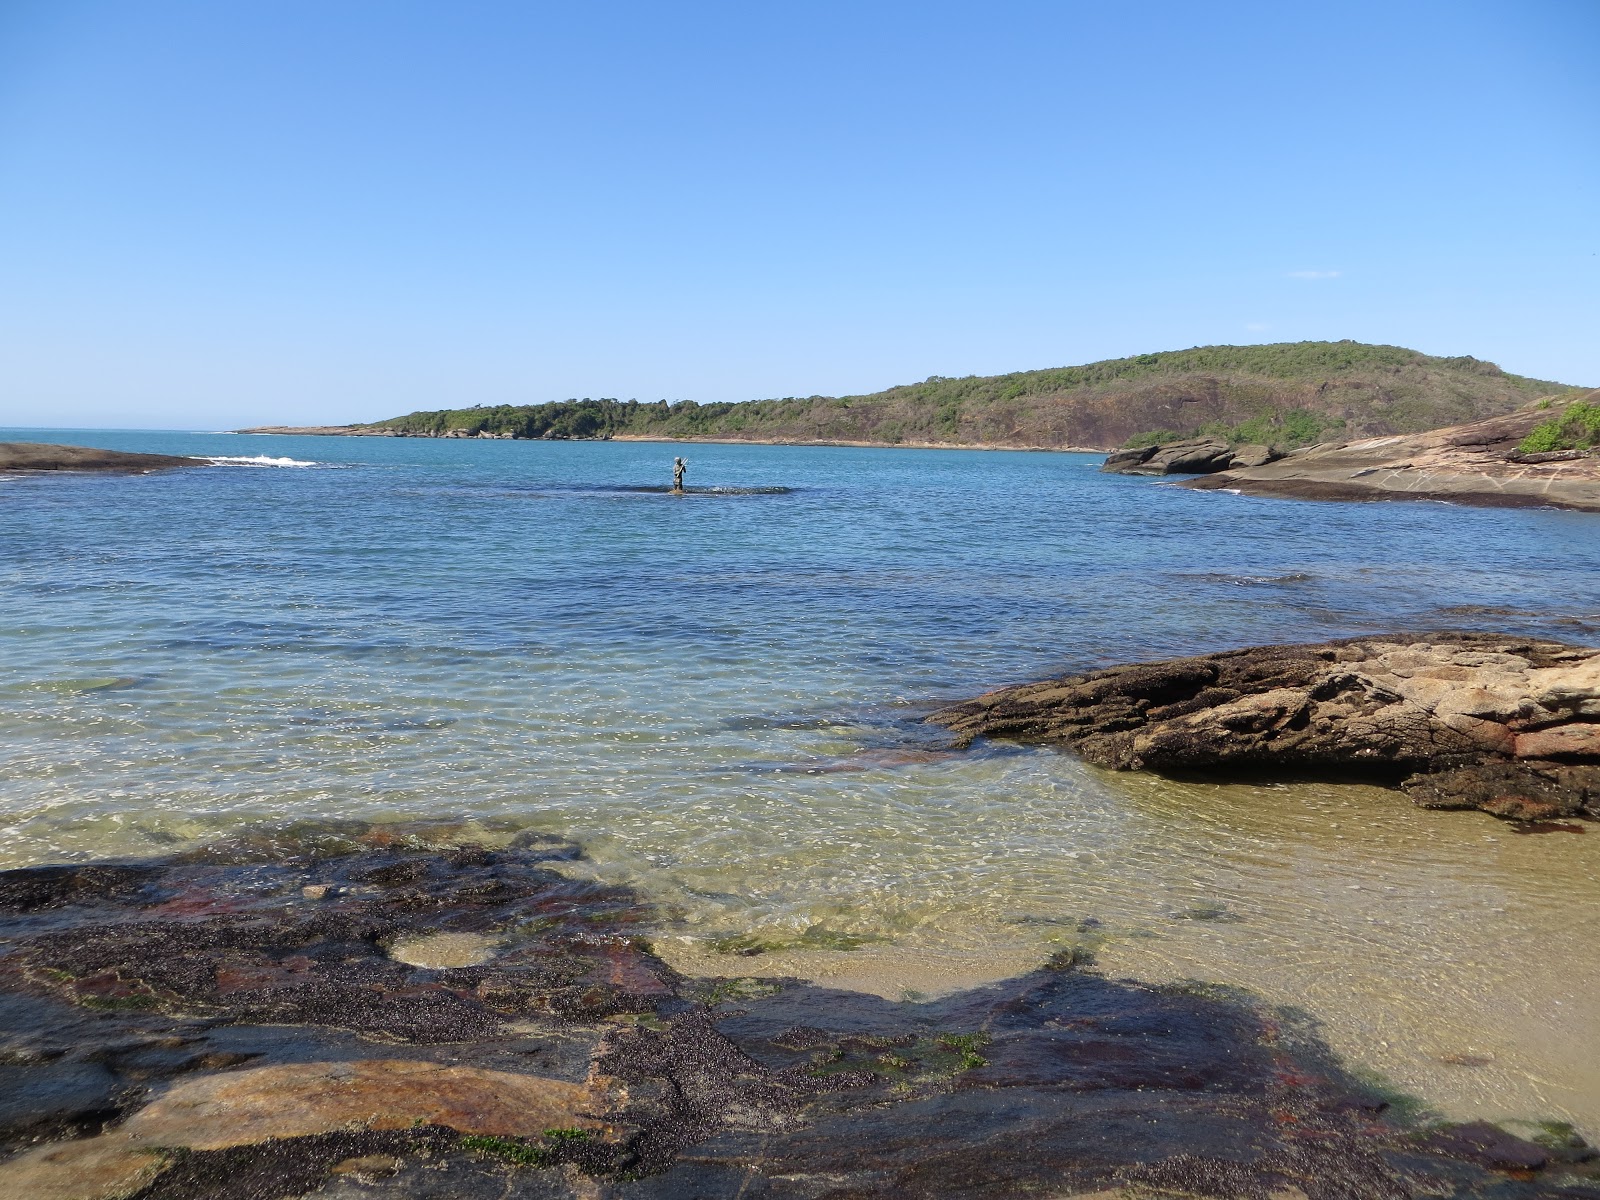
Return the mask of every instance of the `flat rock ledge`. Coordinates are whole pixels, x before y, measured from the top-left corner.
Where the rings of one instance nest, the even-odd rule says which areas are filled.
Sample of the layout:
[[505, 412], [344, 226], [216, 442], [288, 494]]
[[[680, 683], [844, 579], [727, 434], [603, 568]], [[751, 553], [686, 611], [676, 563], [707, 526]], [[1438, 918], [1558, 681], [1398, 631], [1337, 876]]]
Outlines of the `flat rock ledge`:
[[927, 720], [953, 730], [966, 744], [979, 737], [1061, 745], [1100, 767], [1222, 777], [1257, 775], [1360, 777], [1398, 783], [1423, 808], [1477, 809], [1511, 820], [1538, 821], [1564, 817], [1600, 818], [1600, 651], [1545, 641], [1482, 633], [1382, 634], [1315, 644], [1265, 646], [1109, 669], [1001, 689], [932, 714]]
[[1383, 500], [1427, 500], [1491, 507], [1547, 507], [1600, 512], [1600, 451], [1578, 451], [1524, 454], [1517, 447], [1534, 428], [1574, 402], [1600, 402], [1599, 390], [1541, 407], [1533, 405], [1512, 413], [1420, 434], [1380, 437], [1308, 447], [1278, 459], [1255, 462], [1243, 457], [1179, 485], [1196, 490], [1223, 490], [1266, 497], [1336, 501]]
[[97, 448], [54, 444], [19, 442], [0, 442], [0, 471], [72, 471], [143, 472], [181, 467], [210, 466], [206, 460], [189, 457], [115, 451]]

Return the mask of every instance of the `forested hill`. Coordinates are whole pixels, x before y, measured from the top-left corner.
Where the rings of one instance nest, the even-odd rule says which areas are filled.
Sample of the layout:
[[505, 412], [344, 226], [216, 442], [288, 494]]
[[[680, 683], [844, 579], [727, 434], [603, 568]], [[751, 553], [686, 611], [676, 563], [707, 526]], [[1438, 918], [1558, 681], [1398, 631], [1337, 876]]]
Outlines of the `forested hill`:
[[837, 442], [1103, 448], [1203, 434], [1287, 445], [1344, 437], [1419, 432], [1508, 412], [1542, 396], [1567, 394], [1570, 386], [1512, 375], [1473, 357], [1442, 358], [1398, 347], [1342, 341], [1206, 347], [996, 376], [941, 377], [860, 396], [792, 398], [709, 404], [582, 399], [538, 405], [482, 407], [419, 412], [339, 432], [446, 437], [735, 439], [765, 442]]

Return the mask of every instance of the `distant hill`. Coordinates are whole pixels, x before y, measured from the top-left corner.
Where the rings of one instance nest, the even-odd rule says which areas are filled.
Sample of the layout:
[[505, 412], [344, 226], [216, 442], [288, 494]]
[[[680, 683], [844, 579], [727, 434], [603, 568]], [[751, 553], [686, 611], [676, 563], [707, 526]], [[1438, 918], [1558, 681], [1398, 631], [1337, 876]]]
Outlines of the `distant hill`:
[[940, 377], [859, 396], [790, 398], [714, 404], [590, 400], [421, 412], [336, 432], [439, 437], [734, 439], [761, 442], [847, 442], [895, 445], [972, 445], [1031, 448], [1110, 448], [1205, 434], [1291, 446], [1335, 438], [1420, 432], [1506, 413], [1543, 396], [1564, 396], [1578, 388], [1517, 376], [1474, 357], [1434, 357], [1404, 348], [1342, 341], [1204, 347], [996, 376]]

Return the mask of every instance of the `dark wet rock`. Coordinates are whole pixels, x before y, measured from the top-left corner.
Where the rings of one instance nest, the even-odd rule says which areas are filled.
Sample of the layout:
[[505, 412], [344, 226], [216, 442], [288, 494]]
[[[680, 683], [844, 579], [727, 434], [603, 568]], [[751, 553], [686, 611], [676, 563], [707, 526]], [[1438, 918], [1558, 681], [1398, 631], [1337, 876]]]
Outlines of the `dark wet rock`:
[[1565, 450], [1559, 451], [1524, 453], [1517, 451], [1508, 452], [1505, 456], [1506, 462], [1536, 464], [1559, 462], [1572, 462], [1597, 457], [1596, 452], [1591, 450]]
[[[35, 990], [82, 1006], [107, 1010], [181, 1012], [238, 1022], [311, 1023], [377, 1033], [404, 1041], [447, 1042], [486, 1036], [507, 1019], [547, 1012], [595, 1017], [647, 1008], [670, 991], [661, 966], [621, 934], [647, 917], [631, 893], [566, 879], [540, 866], [536, 851], [383, 852], [307, 865], [260, 864], [249, 870], [179, 862], [145, 885], [135, 904], [111, 914], [90, 902], [69, 926], [41, 929], [14, 949], [0, 967]], [[387, 949], [408, 933], [512, 931], [511, 943], [487, 965], [430, 972], [396, 960]]]
[[[621, 1200], [675, 1197], [843, 1200], [850, 1197], [983, 1198], [1115, 1192], [1260, 1199], [1277, 1194], [1329, 1200], [1431, 1196], [1578, 1197], [1533, 1158], [1580, 1164], [1587, 1148], [1567, 1130], [1559, 1154], [1479, 1125], [1422, 1135], [1382, 1116], [1383, 1101], [1345, 1073], [1308, 1027], [1223, 989], [1143, 986], [1067, 965], [920, 1004], [783, 981], [679, 979], [636, 936], [651, 910], [630, 893], [558, 876], [535, 838], [516, 849], [440, 848], [346, 828], [269, 834], [173, 861], [0, 874], [11, 908], [0, 916], [0, 1131], [0, 1194], [69, 1200], [278, 1200], [282, 1197]], [[426, 969], [395, 962], [385, 950], [397, 938], [494, 932], [505, 948], [479, 967]], [[291, 853], [344, 840], [366, 849]]]
[[1515, 763], [1493, 760], [1458, 769], [1412, 776], [1402, 784], [1408, 796], [1421, 807], [1445, 809], [1477, 809], [1512, 820], [1524, 822], [1547, 822], [1554, 818], [1600, 814], [1600, 766], [1533, 761]]
[[22, 1134], [85, 1132], [113, 1116], [118, 1108], [118, 1094], [124, 1082], [102, 1063], [78, 1061], [58, 1062], [43, 1061], [30, 1063], [0, 1063], [0, 1127]]
[[1159, 447], [1154, 445], [1117, 450], [1110, 453], [1105, 459], [1101, 469], [1113, 473], [1129, 473], [1131, 469], [1147, 462], [1156, 452]]
[[1490, 1123], [1480, 1121], [1449, 1126], [1430, 1135], [1425, 1142], [1433, 1149], [1495, 1169], [1533, 1171], [1546, 1166], [1550, 1156], [1545, 1148], [1515, 1136]]
[[180, 467], [210, 466], [206, 460], [187, 457], [141, 453], [132, 453], [76, 446], [17, 442], [0, 442], [0, 471], [77, 471], [142, 472]]
[[27, 912], [89, 902], [131, 899], [159, 873], [158, 868], [141, 864], [90, 864], [81, 866], [60, 866], [52, 865], [17, 869], [0, 873], [0, 911]]
[[[315, 1193], [327, 1185], [350, 1187], [344, 1195], [371, 1196], [373, 1185], [437, 1177], [441, 1162], [457, 1157], [465, 1168], [477, 1165], [459, 1150], [460, 1137], [452, 1131], [426, 1127], [402, 1132], [354, 1130], [174, 1156], [149, 1190], [139, 1193], [139, 1200], [274, 1200]], [[419, 1190], [393, 1194], [446, 1197], [497, 1196], [504, 1185], [504, 1172], [488, 1166], [467, 1176], [478, 1188], [436, 1192]], [[384, 1157], [400, 1164], [394, 1172], [365, 1174], [338, 1169], [353, 1159]]]
[[1134, 664], [995, 691], [930, 716], [968, 742], [980, 736], [1061, 745], [1104, 767], [1233, 777], [1251, 773], [1359, 776], [1403, 784], [1419, 805], [1437, 808], [1474, 808], [1519, 821], [1572, 816], [1600, 817], [1600, 652], [1549, 642], [1474, 632], [1361, 637], [1320, 644], [1266, 646], [1161, 662]]
[[1161, 446], [1115, 452], [1107, 458], [1101, 469], [1108, 472], [1147, 475], [1204, 474], [1228, 469], [1235, 453], [1227, 442], [1211, 438], [1198, 438], [1169, 443]]

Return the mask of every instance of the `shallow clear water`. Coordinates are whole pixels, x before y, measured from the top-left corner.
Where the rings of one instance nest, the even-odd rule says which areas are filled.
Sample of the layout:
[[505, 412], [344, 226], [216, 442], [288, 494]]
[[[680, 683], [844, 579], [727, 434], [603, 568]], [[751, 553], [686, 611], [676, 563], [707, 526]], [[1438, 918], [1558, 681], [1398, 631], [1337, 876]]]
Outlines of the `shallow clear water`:
[[[1589, 1047], [1599, 1011], [1600, 834], [1523, 836], [1480, 814], [1423, 814], [1388, 790], [1347, 785], [1203, 786], [1097, 772], [1055, 752], [998, 747], [954, 756], [917, 719], [933, 705], [1006, 682], [1123, 660], [1388, 629], [1453, 626], [1600, 640], [1600, 528], [1589, 515], [1414, 504], [1311, 504], [1202, 493], [1101, 473], [1086, 455], [610, 443], [479, 442], [30, 431], [0, 437], [278, 461], [145, 476], [0, 479], [0, 865], [163, 851], [248, 823], [300, 817], [466, 817], [550, 829], [584, 841], [596, 872], [637, 883], [661, 902], [666, 939], [756, 934], [777, 941], [815, 925], [892, 939], [855, 952], [719, 960], [730, 973], [807, 958], [816, 971], [882, 972], [909, 991], [1001, 973], [1067, 942], [1090, 942], [1108, 969], [1148, 977], [1190, 976], [1243, 985], [1313, 1012], [1342, 1052], [1448, 1109], [1491, 1116], [1570, 1116], [1600, 1133], [1600, 1067]], [[690, 458], [690, 496], [662, 492], [675, 453]]]

